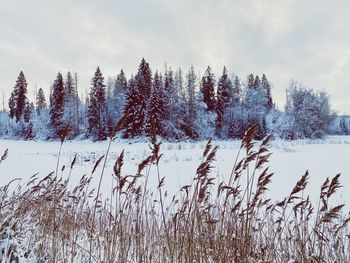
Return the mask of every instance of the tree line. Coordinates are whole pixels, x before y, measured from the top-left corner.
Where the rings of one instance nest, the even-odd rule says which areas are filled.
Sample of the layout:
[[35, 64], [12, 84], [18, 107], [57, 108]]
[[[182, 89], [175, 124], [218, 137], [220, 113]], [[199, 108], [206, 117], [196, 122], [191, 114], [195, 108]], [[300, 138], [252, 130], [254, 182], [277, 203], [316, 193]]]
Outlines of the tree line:
[[[95, 140], [103, 140], [116, 134], [124, 138], [131, 138], [149, 136], [154, 133], [168, 140], [220, 138], [218, 139], [242, 138], [246, 129], [253, 125], [257, 127], [257, 139], [262, 139], [268, 132], [285, 139], [309, 138], [319, 138], [328, 133], [337, 132], [330, 125], [335, 115], [330, 105], [330, 99], [326, 92], [319, 92], [306, 88], [295, 82], [291, 82], [286, 92], [287, 100], [284, 111], [278, 110], [273, 101], [270, 82], [264, 73], [260, 76], [251, 74], [243, 81], [237, 76], [230, 76], [225, 66], [221, 74], [217, 79], [209, 65], [200, 78], [192, 66], [185, 74], [181, 68], [174, 70], [166, 66], [163, 72], [152, 71], [148, 62], [142, 58], [136, 74], [127, 79], [123, 70], [114, 78], [110, 78], [106, 81], [98, 66], [92, 79], [89, 94], [84, 98], [78, 94], [78, 76], [69, 72], [65, 76], [59, 73], [50, 88], [49, 101], [47, 102], [42, 87], [37, 91], [35, 102], [30, 102], [27, 96], [27, 84], [24, 72], [20, 72], [8, 102], [9, 112], [1, 114], [0, 130], [1, 136], [23, 138], [57, 139], [64, 134], [71, 138], [91, 138]], [[339, 130], [344, 128], [345, 123], [339, 123]]]

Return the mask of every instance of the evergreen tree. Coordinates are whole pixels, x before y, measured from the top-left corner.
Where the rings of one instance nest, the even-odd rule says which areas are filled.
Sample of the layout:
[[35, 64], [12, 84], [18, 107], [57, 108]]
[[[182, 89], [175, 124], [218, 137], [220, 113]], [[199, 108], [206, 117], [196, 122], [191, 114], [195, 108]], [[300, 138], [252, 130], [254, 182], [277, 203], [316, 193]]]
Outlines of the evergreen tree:
[[127, 80], [125, 74], [122, 69], [118, 75], [117, 75], [116, 79], [109, 79], [107, 87], [107, 106], [108, 110], [107, 123], [107, 128], [109, 135], [113, 131], [117, 123], [121, 118], [123, 114], [125, 102], [127, 91]]
[[164, 84], [164, 93], [163, 91], [164, 99], [164, 117], [162, 130], [164, 130], [162, 136], [167, 137], [174, 132], [172, 131], [177, 128], [175, 128], [176, 116], [176, 108], [179, 97], [178, 98], [178, 93], [176, 88], [172, 70], [165, 67]]
[[255, 90], [259, 89], [261, 85], [261, 82], [259, 77], [258, 74], [255, 78], [254, 83], [253, 85]]
[[89, 122], [88, 130], [88, 134], [96, 140], [103, 140], [107, 138], [107, 129], [106, 124], [107, 126], [106, 103], [106, 99], [104, 79], [101, 72], [98, 66], [95, 74], [91, 82], [90, 97], [90, 104], [88, 110], [88, 124]]
[[208, 66], [203, 77], [202, 76], [201, 85], [201, 91], [203, 94], [203, 100], [206, 104], [209, 111], [213, 111], [215, 108], [216, 101], [215, 100], [215, 90], [214, 92], [215, 86], [215, 79], [210, 67]]
[[139, 91], [136, 83], [137, 83], [136, 77], [132, 76], [128, 84], [128, 88], [126, 104], [124, 110], [123, 116], [120, 122], [122, 122], [122, 126], [125, 130], [124, 131], [123, 137], [125, 138], [129, 138], [134, 137], [140, 135], [140, 129], [141, 131], [140, 122], [141, 124], [140, 117], [141, 106], [140, 102], [141, 100]]
[[178, 100], [178, 97], [179, 95], [176, 88], [175, 84], [174, 75], [173, 77], [173, 72], [170, 67], [170, 69], [165, 68], [164, 85], [164, 90], [166, 101], [168, 106], [174, 105]]
[[77, 93], [76, 84], [70, 72], [68, 72], [64, 83], [64, 96], [65, 94], [64, 102], [64, 115], [63, 120], [64, 124], [68, 127], [71, 132], [72, 135], [77, 135], [79, 132], [78, 121], [78, 113], [76, 108], [79, 103], [79, 98]]
[[159, 72], [156, 72], [154, 76], [153, 87], [152, 85], [151, 95], [148, 107], [147, 118], [147, 120], [145, 124], [145, 132], [147, 135], [151, 135], [154, 133], [158, 135], [163, 133], [162, 127], [162, 123], [164, 118], [164, 88], [162, 78], [163, 77], [157, 73]]
[[255, 83], [255, 80], [253, 74], [250, 74], [248, 77], [247, 81], [247, 85], [246, 86], [247, 90], [251, 90], [255, 88], [256, 87], [254, 83]]
[[222, 128], [223, 121], [226, 108], [232, 103], [232, 99], [233, 91], [232, 83], [228, 75], [226, 67], [224, 67], [222, 77], [219, 79], [217, 91], [217, 96], [216, 115], [217, 113], [216, 122], [216, 134], [217, 136], [221, 136]]
[[125, 104], [126, 96], [128, 90], [127, 81], [125, 74], [123, 70], [121, 70], [117, 77], [115, 81], [113, 90], [112, 95], [112, 108], [113, 112], [112, 116], [113, 124], [115, 125], [117, 121], [121, 118], [123, 113]]
[[193, 66], [191, 66], [191, 67], [186, 77], [187, 77], [187, 108], [186, 106], [187, 112], [185, 120], [185, 126], [183, 127], [186, 134], [188, 136], [191, 138], [197, 138], [198, 135], [196, 131], [197, 110], [196, 99], [196, 94], [195, 90], [197, 78], [196, 74], [195, 74]]
[[10, 117], [13, 118], [15, 117], [16, 121], [17, 123], [23, 115], [24, 111], [27, 101], [27, 95], [26, 97], [27, 91], [27, 83], [23, 72], [21, 71], [17, 79], [16, 84], [11, 94], [9, 101]]
[[262, 88], [266, 90], [267, 98], [267, 104], [266, 106], [268, 110], [271, 110], [273, 107], [273, 102], [271, 94], [271, 86], [267, 79], [265, 74], [263, 74], [261, 82]]
[[106, 115], [107, 120], [106, 121], [107, 130], [107, 134], [112, 134], [113, 128], [114, 128], [113, 117], [114, 113], [113, 106], [113, 100], [112, 96], [113, 92], [113, 88], [115, 80], [111, 78], [108, 78], [107, 84], [106, 97], [106, 106], [107, 110]]
[[30, 104], [27, 100], [23, 115], [23, 118], [26, 123], [29, 123], [30, 121], [31, 115], [34, 110], [34, 106], [33, 102], [30, 102]]
[[40, 111], [47, 108], [47, 105], [44, 93], [42, 88], [39, 88], [36, 98], [36, 109], [39, 115], [40, 115]]
[[65, 95], [66, 99], [67, 99], [72, 96], [74, 97], [78, 94], [76, 94], [76, 90], [74, 80], [70, 71], [69, 73], [68, 71], [64, 85], [65, 91]]
[[175, 74], [174, 81], [175, 85], [177, 88], [178, 93], [178, 97], [181, 97], [184, 101], [186, 97], [186, 92], [184, 88], [184, 81], [182, 71], [180, 67], [176, 72]]
[[185, 90], [183, 84], [184, 82], [181, 69], [179, 68], [174, 74], [171, 68], [165, 70], [165, 78], [164, 83], [165, 95], [165, 114], [163, 124], [163, 136], [168, 138], [172, 138], [179, 139], [186, 137], [185, 132], [188, 126], [186, 122], [187, 107]]
[[127, 90], [127, 80], [124, 72], [123, 69], [122, 69], [119, 74], [118, 74], [116, 79], [114, 88], [113, 92], [115, 93], [119, 93], [121, 92], [125, 93]]
[[233, 91], [232, 100], [232, 104], [236, 105], [239, 104], [241, 95], [241, 84], [240, 79], [236, 75], [233, 85]]
[[231, 103], [225, 110], [222, 128], [221, 136], [226, 136], [230, 138], [242, 138], [245, 132], [246, 112], [243, 107], [243, 103], [241, 101], [241, 82], [237, 75], [234, 80], [233, 85], [232, 98]]
[[218, 137], [219, 137], [223, 136], [221, 134], [223, 122], [224, 116], [224, 108], [225, 110], [223, 98], [219, 93], [217, 98], [216, 111], [217, 116], [216, 117], [215, 128], [215, 132]]
[[126, 104], [122, 120], [125, 130], [123, 136], [126, 138], [138, 136], [142, 135], [145, 121], [146, 117], [147, 108], [151, 90], [152, 78], [152, 73], [149, 64], [143, 58], [140, 64], [137, 75], [134, 78], [129, 84], [129, 86]]
[[140, 94], [140, 100], [141, 106], [139, 114], [140, 114], [139, 119], [140, 120], [139, 127], [140, 130], [136, 132], [141, 135], [143, 133], [142, 128], [144, 125], [148, 103], [149, 97], [150, 99], [152, 80], [152, 73], [150, 68], [149, 63], [146, 62], [144, 58], [143, 58], [139, 67], [138, 73], [136, 78], [138, 90]]
[[164, 86], [165, 92], [169, 93], [173, 93], [174, 82], [173, 71], [172, 72], [171, 67], [169, 70], [166, 66], [165, 71], [164, 82]]
[[54, 136], [60, 136], [65, 129], [63, 121], [64, 109], [64, 104], [65, 94], [64, 83], [63, 78], [61, 73], [58, 73], [57, 77], [52, 87], [52, 94], [50, 100], [50, 120], [52, 131], [53, 129]]
[[[244, 110], [247, 114], [244, 125], [246, 130], [253, 125], [256, 125], [257, 129], [257, 134], [256, 139], [261, 139], [266, 133], [266, 122], [265, 118], [268, 111], [267, 106], [268, 102], [267, 95], [267, 91], [262, 84], [262, 82], [258, 75], [254, 78], [251, 73], [248, 77], [246, 87], [244, 99]], [[253, 78], [254, 80], [253, 85], [252, 83]]]

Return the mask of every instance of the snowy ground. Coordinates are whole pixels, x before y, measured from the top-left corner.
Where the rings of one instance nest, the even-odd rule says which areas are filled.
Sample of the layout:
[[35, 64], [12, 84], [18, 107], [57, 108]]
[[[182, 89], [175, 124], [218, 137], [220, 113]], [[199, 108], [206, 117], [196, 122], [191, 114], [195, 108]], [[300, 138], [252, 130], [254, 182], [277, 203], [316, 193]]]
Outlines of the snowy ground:
[[[277, 140], [271, 142], [271, 149], [272, 155], [270, 163], [271, 171], [275, 173], [268, 195], [274, 200], [280, 200], [289, 193], [296, 182], [304, 172], [308, 169], [310, 173], [310, 180], [307, 193], [312, 195], [312, 199], [316, 200], [319, 194], [319, 187], [327, 177], [332, 177], [342, 172], [341, 181], [343, 187], [338, 193], [336, 202], [350, 200], [350, 136], [329, 137], [325, 140], [310, 141], [304, 140], [290, 142]], [[0, 155], [8, 147], [8, 158], [0, 166], [0, 184], [3, 185], [15, 178], [22, 178], [23, 183], [31, 176], [36, 173], [43, 177], [55, 170], [59, 148], [59, 142], [0, 140]], [[161, 151], [164, 155], [161, 161], [160, 168], [161, 176], [165, 176], [165, 186], [171, 197], [182, 186], [189, 183], [197, 167], [201, 161], [202, 152], [207, 142], [199, 142], [193, 143], [187, 142], [173, 143], [163, 142]], [[96, 160], [106, 152], [108, 142], [72, 141], [63, 144], [60, 167], [65, 164], [67, 168], [76, 153], [79, 158], [72, 174], [73, 183], [78, 182], [82, 174], [90, 174]], [[103, 180], [103, 192], [108, 195], [113, 184], [112, 173], [112, 168], [117, 157], [121, 151], [125, 148], [125, 165], [122, 171], [123, 174], [135, 174], [137, 166], [150, 152], [148, 144], [144, 142], [132, 143], [121, 141], [115, 141], [112, 146], [107, 162], [107, 166]], [[220, 146], [212, 175], [222, 178], [228, 178], [240, 144], [240, 141], [216, 141], [212, 144]], [[155, 168], [150, 173], [151, 186], [156, 184]], [[101, 170], [97, 170], [94, 177], [96, 186]], [[65, 169], [62, 176], [67, 176], [69, 169]], [[346, 210], [350, 209], [349, 204]]]

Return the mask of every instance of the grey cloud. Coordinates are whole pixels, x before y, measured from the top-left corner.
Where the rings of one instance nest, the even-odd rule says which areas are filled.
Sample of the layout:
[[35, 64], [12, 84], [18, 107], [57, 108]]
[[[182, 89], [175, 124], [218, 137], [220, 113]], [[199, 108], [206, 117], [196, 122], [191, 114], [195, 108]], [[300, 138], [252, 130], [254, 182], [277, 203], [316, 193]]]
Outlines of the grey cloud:
[[250, 72], [261, 75], [264, 72], [273, 83], [274, 89], [273, 94], [281, 109], [285, 99], [285, 89], [291, 79], [295, 79], [314, 89], [327, 89], [332, 96], [333, 106], [340, 112], [349, 112], [350, 104], [348, 88], [350, 84], [350, 80], [347, 76], [350, 69], [349, 47], [350, 43], [350, 33], [348, 29], [348, 13], [350, 2], [343, 0], [335, 2], [323, 0], [304, 1], [300, 0], [225, 0], [215, 1], [211, 0], [175, 1], [160, 0], [126, 1], [67, 1], [15, 1], [0, 1], [0, 88], [9, 94], [20, 69], [24, 70], [32, 90], [35, 83], [47, 90], [58, 71], [65, 72], [69, 70], [78, 71], [81, 90], [88, 89], [91, 78], [97, 65], [100, 66], [105, 76], [115, 76], [122, 67], [128, 75], [136, 71], [141, 58], [145, 57], [150, 63], [153, 70], [162, 70], [165, 62], [174, 68], [181, 67], [186, 70], [193, 64], [197, 71], [203, 72], [209, 63], [219, 76], [224, 65], [244, 79]]

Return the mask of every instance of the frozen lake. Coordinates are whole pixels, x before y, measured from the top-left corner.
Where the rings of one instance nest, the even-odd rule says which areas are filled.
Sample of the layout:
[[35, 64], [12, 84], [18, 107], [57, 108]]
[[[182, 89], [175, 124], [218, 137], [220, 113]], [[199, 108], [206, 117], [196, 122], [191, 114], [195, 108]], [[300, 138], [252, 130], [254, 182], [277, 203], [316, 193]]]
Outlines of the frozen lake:
[[[270, 161], [270, 171], [275, 173], [272, 179], [272, 184], [269, 188], [268, 196], [274, 200], [282, 200], [292, 189], [298, 179], [309, 169], [310, 180], [305, 194], [310, 194], [313, 200], [317, 200], [321, 185], [327, 177], [333, 177], [338, 173], [342, 174], [340, 179], [343, 186], [338, 192], [334, 201], [338, 202], [350, 200], [350, 136], [331, 136], [324, 140], [311, 141], [307, 140], [291, 141], [272, 140], [270, 149], [272, 154]], [[0, 166], [1, 186], [16, 178], [21, 178], [24, 184], [28, 178], [37, 173], [42, 177], [55, 170], [60, 143], [56, 142], [0, 140], [0, 155], [8, 147], [8, 158]], [[193, 143], [187, 142], [172, 143], [164, 142], [161, 147], [162, 158], [160, 164], [160, 170], [161, 176], [165, 176], [165, 186], [170, 196], [176, 193], [180, 187], [190, 182], [201, 160], [202, 154], [206, 141]], [[63, 164], [67, 167], [62, 174], [63, 178], [68, 175], [70, 163], [77, 153], [77, 162], [72, 172], [72, 184], [76, 185], [83, 174], [90, 174], [97, 159], [106, 153], [108, 142], [93, 142], [87, 141], [68, 141], [64, 143], [60, 163], [60, 171]], [[151, 153], [147, 142], [113, 141], [102, 183], [103, 193], [108, 195], [114, 183], [112, 175], [114, 162], [121, 151], [125, 149], [124, 167], [121, 172], [125, 174], [135, 174], [137, 170], [137, 165]], [[212, 145], [219, 145], [219, 148], [212, 175], [221, 179], [229, 176], [241, 141], [214, 141]], [[150, 172], [150, 186], [155, 189], [157, 182], [154, 166]], [[102, 163], [94, 174], [93, 183], [96, 187], [100, 175]], [[350, 210], [348, 205], [346, 210]]]

